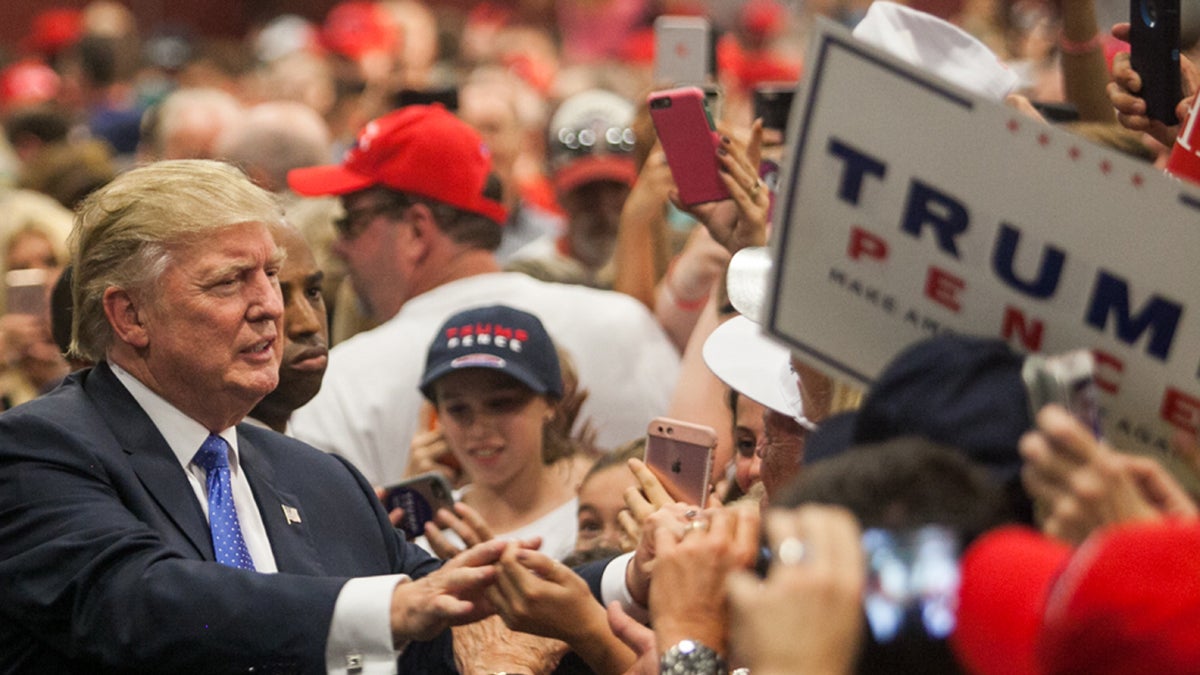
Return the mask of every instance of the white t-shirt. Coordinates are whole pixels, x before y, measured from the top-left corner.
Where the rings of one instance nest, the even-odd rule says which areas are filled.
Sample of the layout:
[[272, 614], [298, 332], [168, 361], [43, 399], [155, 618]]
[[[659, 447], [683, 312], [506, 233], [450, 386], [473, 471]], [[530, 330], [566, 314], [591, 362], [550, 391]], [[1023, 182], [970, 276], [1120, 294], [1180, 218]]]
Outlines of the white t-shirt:
[[357, 335], [332, 349], [321, 390], [311, 402], [294, 412], [290, 421], [295, 437], [352, 461], [374, 486], [394, 483], [404, 476], [412, 437], [418, 430], [418, 416], [423, 397], [416, 386], [424, 369], [425, 355], [437, 329], [453, 314], [470, 307], [504, 304], [538, 315], [557, 345], [565, 349], [574, 359], [581, 386], [590, 392], [578, 419], [593, 421], [599, 446], [610, 449], [643, 435], [650, 420], [666, 412], [679, 373], [679, 357], [650, 312], [640, 303], [627, 295], [579, 286], [542, 282], [519, 273], [490, 273], [447, 283], [408, 301], [396, 316], [377, 328]]
[[[578, 497], [571, 499], [533, 522], [512, 531], [495, 535], [497, 539], [509, 541], [518, 540], [526, 540], [536, 536], [542, 538], [541, 552], [560, 562], [574, 551], [577, 535], [578, 513]], [[452, 530], [442, 531], [450, 541], [461, 547], [465, 544]], [[429, 545], [426, 537], [423, 536], [413, 541], [436, 557], [436, 554]]]

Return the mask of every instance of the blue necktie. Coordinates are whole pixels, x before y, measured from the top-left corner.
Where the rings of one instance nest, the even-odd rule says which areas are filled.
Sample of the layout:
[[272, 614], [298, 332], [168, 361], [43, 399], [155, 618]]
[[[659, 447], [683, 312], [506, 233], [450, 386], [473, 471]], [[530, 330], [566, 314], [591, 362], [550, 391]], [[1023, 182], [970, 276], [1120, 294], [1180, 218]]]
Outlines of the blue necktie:
[[210, 529], [217, 562], [228, 566], [251, 570], [255, 567], [242, 535], [233, 498], [228, 457], [228, 443], [218, 435], [210, 434], [204, 442], [192, 462], [206, 471]]

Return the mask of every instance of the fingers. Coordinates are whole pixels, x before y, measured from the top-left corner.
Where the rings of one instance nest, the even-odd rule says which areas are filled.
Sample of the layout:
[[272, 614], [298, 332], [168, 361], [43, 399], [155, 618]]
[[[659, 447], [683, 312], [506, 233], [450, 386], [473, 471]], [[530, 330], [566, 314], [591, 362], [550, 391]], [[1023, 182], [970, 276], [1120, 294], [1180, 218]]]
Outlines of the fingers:
[[[642, 493], [649, 504], [655, 510], [661, 506], [676, 502], [671, 497], [661, 482], [645, 463], [636, 458], [632, 458], [628, 461], [628, 465], [638, 482]], [[626, 503], [634, 513], [641, 520], [639, 509], [635, 509], [634, 504]], [[640, 509], [643, 513], [645, 509]]]
[[641, 528], [639, 523], [628, 509], [618, 512], [617, 519], [621, 529], [621, 546], [622, 550], [628, 552], [634, 548], [641, 535]]
[[1130, 24], [1129, 22], [1121, 22], [1113, 25], [1111, 29], [1111, 35], [1115, 38], [1124, 42], [1129, 42]]
[[619, 602], [614, 601], [607, 606], [607, 617], [610, 628], [619, 639], [639, 655], [655, 652], [656, 648], [656, 643], [653, 631], [632, 618], [624, 611]]
[[736, 508], [731, 510], [737, 521], [733, 539], [736, 563], [738, 568], [750, 568], [756, 561], [758, 556], [761, 538], [760, 533], [761, 517], [759, 508]]
[[455, 557], [465, 549], [449, 539], [438, 525], [433, 521], [427, 521], [424, 527], [424, 531], [427, 543], [436, 555], [443, 560], [448, 560]]
[[447, 527], [453, 530], [462, 540], [469, 547], [494, 538], [490, 528], [479, 513], [467, 504], [459, 502], [454, 504], [452, 512], [445, 509], [439, 509], [437, 516], [437, 522], [443, 527]]
[[750, 166], [755, 167], [756, 174], [762, 159], [763, 129], [763, 122], [761, 118], [756, 118], [752, 124], [750, 138], [745, 149]]
[[1053, 449], [1064, 459], [1076, 463], [1085, 463], [1094, 461], [1107, 451], [1095, 437], [1091, 431], [1065, 409], [1057, 405], [1048, 405], [1038, 412], [1036, 419], [1037, 427], [1050, 439]]
[[442, 568], [471, 567], [489, 567], [498, 561], [506, 547], [506, 542], [499, 540], [491, 540], [469, 548], [450, 559]]
[[1127, 470], [1134, 480], [1141, 494], [1162, 514], [1192, 518], [1196, 517], [1200, 512], [1186, 491], [1163, 466], [1150, 457], [1123, 457]]

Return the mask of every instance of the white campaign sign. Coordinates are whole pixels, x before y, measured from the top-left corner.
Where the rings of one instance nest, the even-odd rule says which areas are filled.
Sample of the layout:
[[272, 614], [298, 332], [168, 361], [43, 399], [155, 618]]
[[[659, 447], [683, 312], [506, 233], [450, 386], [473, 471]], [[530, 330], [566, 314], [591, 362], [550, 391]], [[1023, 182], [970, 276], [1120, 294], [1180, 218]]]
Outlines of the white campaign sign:
[[1200, 423], [1200, 193], [1148, 166], [1021, 115], [1007, 106], [983, 100], [853, 39], [843, 29], [824, 23], [813, 44], [791, 118], [789, 152], [772, 241], [775, 271], [765, 326], [803, 358], [837, 376], [869, 385], [894, 355], [917, 340], [945, 331], [1003, 337], [1018, 349], [1051, 354], [1087, 346], [1095, 350], [1108, 438], [1118, 447], [1136, 451], [1165, 450], [1173, 427], [1195, 429]]

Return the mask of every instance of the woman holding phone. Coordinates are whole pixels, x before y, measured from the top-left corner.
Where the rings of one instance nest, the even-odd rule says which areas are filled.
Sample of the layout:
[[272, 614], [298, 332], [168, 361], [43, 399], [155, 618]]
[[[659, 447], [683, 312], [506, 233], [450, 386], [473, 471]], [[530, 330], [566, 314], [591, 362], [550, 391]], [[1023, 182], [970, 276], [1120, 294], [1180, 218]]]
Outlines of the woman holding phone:
[[[451, 527], [459, 517], [470, 527], [465, 530], [483, 538], [526, 539], [541, 537], [543, 552], [558, 560], [572, 553], [575, 543], [577, 502], [572, 458], [546, 463], [542, 456], [563, 456], [562, 452], [546, 452], [548, 446], [568, 443], [554, 423], [557, 402], [563, 395], [562, 373], [554, 344], [536, 316], [510, 307], [498, 305], [467, 310], [448, 319], [431, 343], [419, 388], [436, 409], [444, 439], [469, 481], [457, 496], [469, 509], [456, 508], [457, 516], [443, 512], [438, 521]], [[458, 536], [429, 523], [423, 545], [440, 554]]]

